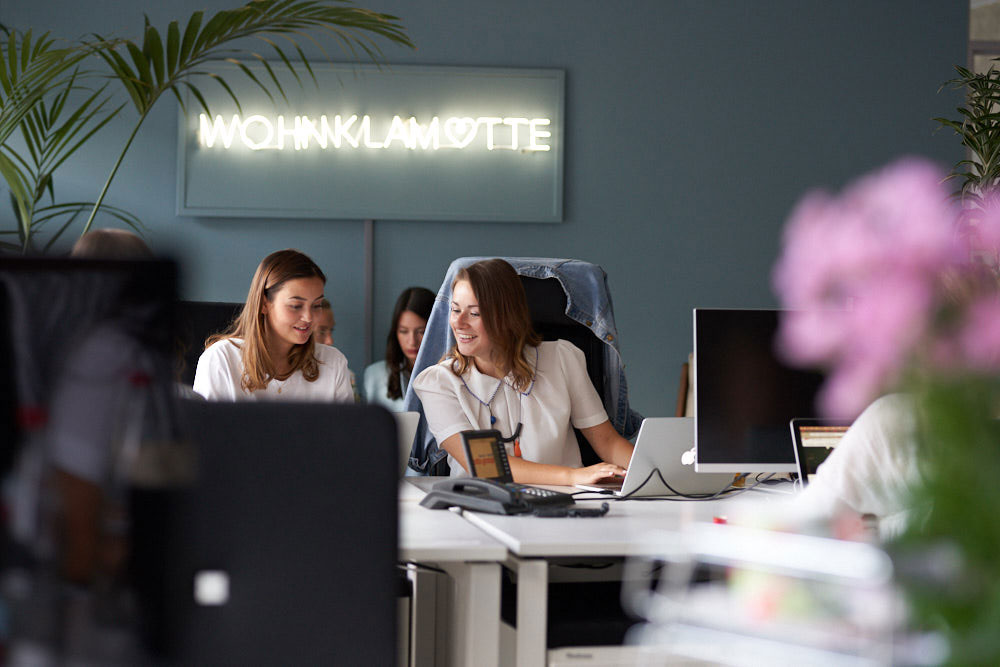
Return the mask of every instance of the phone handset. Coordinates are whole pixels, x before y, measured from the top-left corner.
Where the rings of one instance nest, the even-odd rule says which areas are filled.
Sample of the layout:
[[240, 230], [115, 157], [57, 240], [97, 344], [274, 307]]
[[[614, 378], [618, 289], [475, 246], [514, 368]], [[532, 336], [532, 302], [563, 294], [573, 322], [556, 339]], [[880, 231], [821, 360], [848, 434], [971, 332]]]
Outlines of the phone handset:
[[532, 507], [521, 498], [518, 492], [509, 488], [502, 483], [490, 479], [472, 478], [458, 478], [441, 481], [435, 484], [431, 492], [424, 497], [420, 504], [431, 509], [441, 509], [456, 506], [475, 511], [499, 514], [518, 514], [531, 511]]

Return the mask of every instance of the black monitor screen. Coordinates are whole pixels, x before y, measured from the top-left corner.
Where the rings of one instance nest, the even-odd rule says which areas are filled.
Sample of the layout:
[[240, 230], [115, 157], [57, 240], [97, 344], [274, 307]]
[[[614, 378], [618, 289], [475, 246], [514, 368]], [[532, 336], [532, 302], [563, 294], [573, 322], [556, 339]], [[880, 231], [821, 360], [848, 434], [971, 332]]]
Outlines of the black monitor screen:
[[793, 418], [816, 417], [815, 398], [823, 379], [822, 374], [793, 368], [781, 361], [774, 347], [780, 311], [759, 309], [694, 309], [694, 402], [697, 470], [712, 472], [795, 472], [794, 448], [789, 433], [789, 421]]

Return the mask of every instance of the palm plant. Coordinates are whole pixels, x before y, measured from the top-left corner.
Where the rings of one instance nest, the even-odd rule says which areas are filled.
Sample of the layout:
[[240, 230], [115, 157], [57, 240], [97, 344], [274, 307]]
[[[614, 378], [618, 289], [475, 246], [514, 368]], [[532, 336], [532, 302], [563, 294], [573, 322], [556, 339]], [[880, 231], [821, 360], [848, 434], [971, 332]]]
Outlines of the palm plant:
[[960, 66], [955, 67], [960, 76], [947, 82], [943, 85], [966, 90], [966, 105], [956, 109], [962, 118], [955, 120], [940, 117], [933, 119], [943, 126], [951, 128], [961, 139], [961, 143], [968, 151], [968, 156], [955, 164], [949, 178], [961, 179], [961, 183], [954, 195], [972, 207], [981, 206], [983, 195], [1000, 185], [1000, 71], [991, 67], [986, 73], [978, 73]]
[[[62, 47], [46, 33], [35, 39], [30, 31], [24, 33], [10, 32], [3, 28], [4, 37], [0, 42], [0, 173], [7, 183], [18, 222], [16, 230], [1, 233], [19, 235], [19, 244], [0, 243], [0, 247], [30, 249], [36, 209], [45, 191], [53, 194], [52, 171], [63, 161], [61, 154], [75, 150], [73, 139], [96, 118], [103, 104], [95, 98], [83, 101], [80, 113], [73, 113], [68, 121], [62, 123], [58, 121], [66, 107], [67, 95], [77, 88], [80, 79], [79, 64], [97, 50], [112, 45], [92, 43]], [[26, 159], [10, 147], [9, 139], [19, 128], [25, 140], [29, 154]], [[52, 213], [52, 209], [42, 208], [44, 220]], [[54, 91], [61, 91], [52, 102], [46, 103]]]
[[[98, 212], [104, 210], [133, 225], [139, 222], [124, 212], [102, 204], [127, 152], [155, 103], [166, 93], [172, 93], [186, 113], [182, 91], [187, 89], [207, 113], [211, 112], [198, 86], [201, 81], [213, 81], [223, 88], [239, 108], [239, 100], [225, 79], [211, 67], [213, 61], [224, 60], [235, 65], [273, 100], [276, 94], [286, 101], [286, 94], [273, 68], [262, 53], [243, 48], [237, 43], [253, 37], [302, 85], [303, 73], [317, 83], [309, 61], [302, 49], [302, 39], [313, 43], [330, 60], [322, 39], [336, 43], [353, 59], [365, 56], [378, 64], [384, 60], [378, 40], [414, 48], [397, 17], [347, 5], [347, 0], [250, 0], [245, 6], [223, 10], [206, 19], [203, 11], [192, 13], [182, 30], [177, 20], [169, 23], [163, 35], [146, 19], [141, 43], [128, 40], [107, 41], [97, 35], [99, 48], [91, 48], [110, 70], [112, 82], [121, 85], [138, 116], [92, 208], [81, 233], [89, 231]], [[78, 129], [73, 142], [63, 135], [44, 145], [59, 145], [62, 152], [53, 160], [56, 167], [108, 121], [101, 115], [107, 108], [98, 91], [85, 99], [88, 109], [78, 115], [79, 106], [70, 115]], [[0, 162], [0, 170], [20, 201], [21, 234], [30, 239], [34, 198], [41, 183], [43, 190], [51, 186], [51, 176], [42, 175], [31, 188], [27, 157], [17, 161], [21, 168], [17, 174]], [[59, 210], [47, 209], [46, 215], [69, 215], [59, 234], [74, 220], [80, 201]], [[257, 77], [243, 61], [262, 63], [267, 76]], [[8, 135], [0, 135], [0, 143], [9, 153], [12, 149], [5, 143]], [[15, 124], [27, 124], [25, 111]], [[66, 100], [51, 103], [65, 109]]]
[[[10, 193], [18, 221], [17, 230], [18, 244], [0, 242], [0, 247], [28, 252], [35, 249], [34, 242], [44, 224], [62, 220], [60, 226], [48, 239], [42, 250], [47, 252], [71, 224], [93, 207], [94, 202], [55, 202], [55, 172], [61, 164], [92, 136], [114, 118], [124, 105], [108, 110], [110, 97], [104, 94], [108, 84], [87, 92], [83, 100], [70, 105], [70, 97], [87, 90], [79, 81], [84, 75], [77, 68], [52, 96], [39, 100], [23, 119], [19, 127], [24, 151], [18, 152], [7, 146], [0, 146], [0, 151], [7, 156], [13, 169], [17, 169], [20, 187]], [[142, 224], [133, 214], [105, 204], [103, 211], [138, 230]], [[43, 202], [48, 195], [48, 203]]]
[[[147, 19], [142, 46], [126, 40], [128, 59], [114, 48], [98, 51], [127, 93], [140, 117], [112, 169], [84, 227], [84, 233], [89, 229], [130, 145], [156, 101], [169, 90], [184, 109], [181, 86], [188, 89], [206, 112], [210, 114], [207, 103], [193, 80], [199, 77], [212, 79], [223, 87], [239, 108], [239, 101], [223, 77], [205, 67], [213, 60], [225, 56], [225, 60], [234, 64], [273, 100], [271, 90], [236, 56], [244, 53], [230, 47], [233, 41], [256, 37], [275, 54], [301, 85], [298, 66], [285, 51], [292, 48], [301, 65], [315, 81], [315, 77], [297, 39], [305, 37], [323, 49], [322, 45], [306, 31], [315, 30], [332, 37], [355, 58], [361, 51], [377, 63], [383, 57], [374, 37], [381, 37], [398, 44], [413, 47], [397, 17], [333, 3], [328, 0], [253, 0], [238, 9], [220, 11], [204, 23], [204, 12], [194, 12], [182, 33], [176, 20], [168, 25], [165, 41]], [[275, 73], [263, 55], [252, 51], [249, 56], [263, 65], [274, 88], [283, 99], [287, 99]], [[283, 39], [287, 44], [278, 43], [277, 38]]]

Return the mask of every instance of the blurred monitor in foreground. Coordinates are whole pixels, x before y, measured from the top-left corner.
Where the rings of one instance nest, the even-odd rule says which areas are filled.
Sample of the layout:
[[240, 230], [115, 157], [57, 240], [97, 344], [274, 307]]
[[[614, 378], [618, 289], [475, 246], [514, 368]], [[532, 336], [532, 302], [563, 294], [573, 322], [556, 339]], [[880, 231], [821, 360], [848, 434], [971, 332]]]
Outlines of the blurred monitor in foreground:
[[[103, 649], [122, 642], [96, 639], [125, 631], [127, 614], [116, 613], [124, 591], [129, 522], [124, 501], [136, 464], [148, 459], [149, 445], [168, 445], [174, 438], [172, 348], [176, 269], [172, 262], [152, 259], [118, 260], [0, 257], [0, 428], [3, 434], [3, 547], [0, 556], [0, 572], [5, 584], [15, 580], [24, 583], [5, 589], [10, 616], [9, 653], [13, 662], [25, 645], [47, 660], [72, 662], [78, 660], [114, 664], [126, 651], [113, 656]], [[95, 610], [116, 608], [114, 629], [103, 627]], [[147, 470], [153, 480], [159, 475], [154, 465]]]
[[136, 489], [133, 495], [135, 578], [143, 605], [147, 646], [163, 664], [297, 664], [396, 665], [398, 452], [396, 425], [390, 413], [380, 407], [283, 402], [220, 402], [185, 400], [180, 405], [182, 430], [196, 454], [197, 470], [192, 483], [172, 487]]

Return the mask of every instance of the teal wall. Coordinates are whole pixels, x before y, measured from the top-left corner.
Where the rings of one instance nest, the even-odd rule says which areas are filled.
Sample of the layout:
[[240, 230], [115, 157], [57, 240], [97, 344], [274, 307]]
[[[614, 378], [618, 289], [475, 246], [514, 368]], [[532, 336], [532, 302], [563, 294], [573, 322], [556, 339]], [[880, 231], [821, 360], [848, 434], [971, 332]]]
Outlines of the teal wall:
[[[468, 255], [568, 256], [598, 263], [608, 271], [634, 405], [651, 417], [672, 414], [679, 368], [691, 347], [692, 306], [770, 307], [775, 304], [768, 280], [786, 215], [805, 190], [817, 186], [837, 188], [853, 177], [907, 153], [926, 156], [948, 165], [963, 156], [954, 136], [935, 131], [934, 116], [951, 115], [959, 100], [954, 92], [937, 92], [966, 54], [968, 3], [960, 0], [682, 0], [510, 0], [500, 3], [477, 0], [359, 0], [359, 5], [400, 15], [419, 50], [385, 48], [390, 61], [413, 64], [559, 68], [566, 71], [566, 142], [564, 223], [528, 224], [382, 221], [375, 223], [375, 356], [379, 353], [394, 297], [405, 285], [420, 284], [436, 290], [451, 258]], [[165, 98], [141, 131], [109, 196], [109, 202], [135, 212], [146, 222], [151, 245], [180, 259], [187, 298], [242, 301], [257, 261], [273, 249], [295, 246], [309, 253], [329, 275], [327, 290], [337, 313], [336, 341], [359, 373], [364, 362], [363, 231], [362, 221], [178, 218], [175, 214], [176, 122], [174, 102]], [[74, 37], [92, 32], [138, 37], [145, 11], [158, 27], [208, 5], [212, 11], [235, 5], [221, 0], [176, 0], [166, 3], [102, 0], [3, 0], [0, 23]], [[109, 128], [60, 173], [60, 198], [93, 198], [122, 143], [128, 122]], [[12, 228], [11, 212], [0, 207], [0, 228]]]

